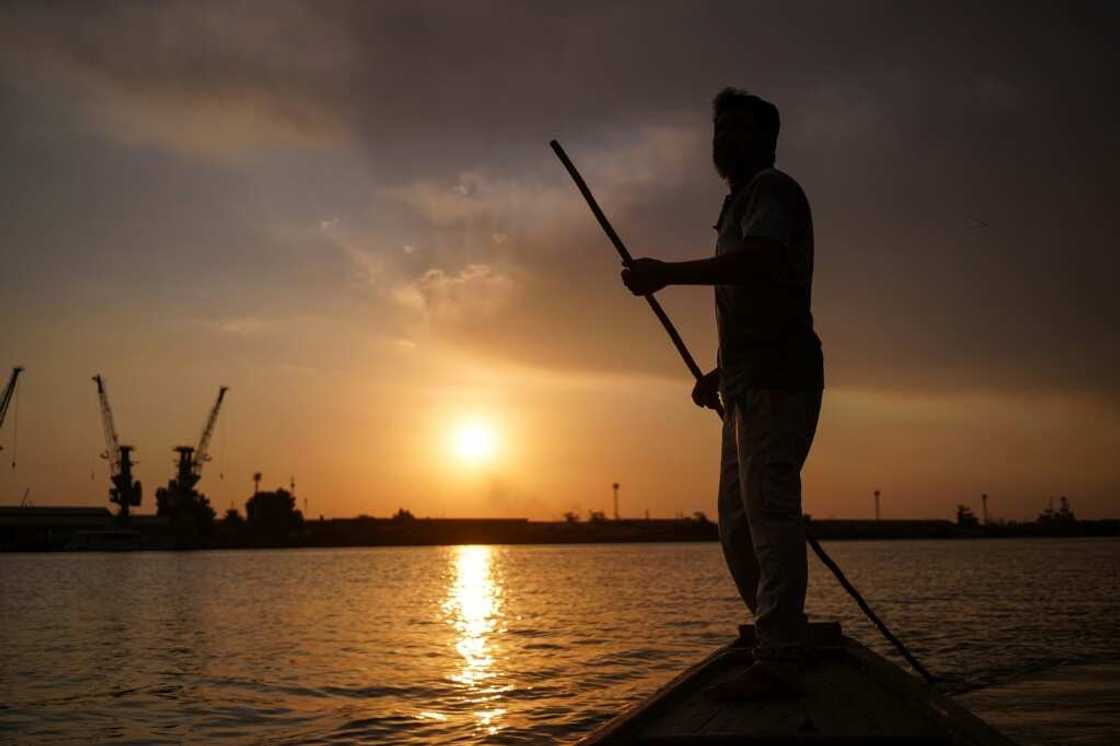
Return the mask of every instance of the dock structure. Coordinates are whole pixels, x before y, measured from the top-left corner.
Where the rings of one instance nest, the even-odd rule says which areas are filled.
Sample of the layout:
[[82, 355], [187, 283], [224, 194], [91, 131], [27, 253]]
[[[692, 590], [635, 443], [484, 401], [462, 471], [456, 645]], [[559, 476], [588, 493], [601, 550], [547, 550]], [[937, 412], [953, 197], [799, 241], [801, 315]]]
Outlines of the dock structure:
[[753, 663], [754, 628], [744, 624], [736, 641], [719, 649], [669, 682], [647, 699], [634, 705], [580, 741], [581, 746], [684, 744], [742, 744], [752, 746], [891, 744], [955, 746], [1013, 746], [1013, 742], [957, 703], [854, 640], [842, 635], [838, 623], [810, 625], [810, 656], [805, 675], [805, 694], [800, 697], [738, 702], [721, 701], [706, 694], [709, 687], [731, 679]]
[[0, 506], [0, 551], [36, 551], [64, 548], [78, 532], [109, 530], [112, 526], [112, 516], [108, 508], [83, 506], [73, 507], [28, 507]]

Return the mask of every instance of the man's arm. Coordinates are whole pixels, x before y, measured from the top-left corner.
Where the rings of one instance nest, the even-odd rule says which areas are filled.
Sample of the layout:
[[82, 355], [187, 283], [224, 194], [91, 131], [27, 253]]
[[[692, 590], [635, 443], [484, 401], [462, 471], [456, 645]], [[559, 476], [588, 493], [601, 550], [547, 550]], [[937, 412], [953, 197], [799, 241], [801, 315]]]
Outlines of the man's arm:
[[739, 220], [740, 238], [737, 246], [731, 247], [712, 258], [688, 262], [668, 263], [650, 259], [638, 259], [623, 275], [624, 282], [635, 295], [648, 295], [668, 285], [746, 285], [772, 282], [778, 279], [789, 260], [789, 249], [792, 244], [798, 206], [804, 202], [804, 197], [796, 183], [786, 175], [771, 170], [756, 177], [746, 195], [745, 212]]
[[780, 266], [785, 249], [779, 242], [767, 238], [747, 237], [740, 240], [740, 247], [713, 257], [685, 262], [663, 262], [655, 259], [645, 258], [636, 259], [631, 266], [622, 272], [623, 283], [636, 295], [645, 295], [656, 292], [669, 285], [748, 285], [753, 282], [766, 281], [774, 277]]

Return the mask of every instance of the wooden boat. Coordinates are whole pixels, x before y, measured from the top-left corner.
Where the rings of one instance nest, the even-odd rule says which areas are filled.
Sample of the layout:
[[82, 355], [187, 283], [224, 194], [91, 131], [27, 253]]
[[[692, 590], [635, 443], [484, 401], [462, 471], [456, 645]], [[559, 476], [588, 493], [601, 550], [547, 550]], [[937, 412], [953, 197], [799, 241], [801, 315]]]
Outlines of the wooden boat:
[[806, 669], [804, 696], [797, 698], [744, 702], [718, 701], [704, 693], [708, 687], [736, 675], [753, 662], [754, 627], [742, 625], [739, 639], [715, 652], [662, 687], [650, 697], [617, 716], [580, 741], [583, 746], [614, 746], [618, 744], [742, 744], [751, 746], [887, 744], [962, 746], [1008, 746], [1014, 743], [948, 697], [842, 633], [838, 623], [810, 624], [810, 654]]

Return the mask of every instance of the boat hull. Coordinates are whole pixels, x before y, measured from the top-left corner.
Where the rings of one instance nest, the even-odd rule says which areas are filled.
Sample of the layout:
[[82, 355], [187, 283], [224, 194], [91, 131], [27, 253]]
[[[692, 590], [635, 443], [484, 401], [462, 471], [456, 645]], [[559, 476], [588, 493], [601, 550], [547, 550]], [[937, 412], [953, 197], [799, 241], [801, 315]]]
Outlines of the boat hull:
[[612, 746], [616, 744], [775, 744], [941, 744], [947, 746], [1007, 746], [1014, 743], [954, 701], [861, 644], [841, 634], [838, 624], [811, 625], [812, 654], [807, 661], [804, 696], [749, 702], [720, 702], [704, 692], [709, 686], [732, 678], [752, 664], [753, 629], [745, 624], [737, 641], [717, 650], [642, 701], [579, 741], [584, 746]]

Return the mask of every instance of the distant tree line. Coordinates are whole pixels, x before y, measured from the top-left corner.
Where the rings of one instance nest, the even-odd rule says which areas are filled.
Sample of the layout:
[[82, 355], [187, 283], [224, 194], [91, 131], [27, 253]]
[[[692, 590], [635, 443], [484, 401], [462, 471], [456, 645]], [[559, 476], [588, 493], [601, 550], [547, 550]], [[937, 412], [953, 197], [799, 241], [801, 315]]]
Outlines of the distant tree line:
[[[167, 518], [176, 548], [225, 547], [274, 547], [303, 545], [309, 538], [305, 530], [305, 520], [292, 491], [282, 488], [269, 491], [257, 491], [246, 501], [244, 517], [236, 508], [230, 508], [219, 521], [206, 496], [192, 489], [182, 490], [172, 481], [167, 488], [161, 488], [156, 492], [157, 515]], [[960, 504], [956, 506], [956, 525], [968, 536], [1047, 532], [1066, 536], [1080, 527], [1067, 496], [1061, 496], [1055, 509], [1052, 502], [1038, 517], [1037, 521], [1024, 524], [985, 520], [982, 527], [980, 519], [968, 505]], [[585, 521], [574, 511], [563, 513], [563, 522], [571, 526], [604, 527], [614, 524], [603, 511], [589, 510]], [[402, 506], [391, 516], [390, 523], [410, 532], [409, 526], [420, 524], [412, 512]], [[679, 515], [677, 520], [700, 527], [711, 526], [711, 521], [704, 512], [698, 511], [687, 517]], [[362, 514], [357, 519], [373, 520]]]
[[157, 516], [167, 519], [175, 548], [187, 549], [214, 546], [282, 546], [298, 543], [304, 521], [303, 513], [296, 508], [296, 499], [293, 493], [280, 487], [272, 491], [256, 491], [246, 503], [244, 517], [234, 508], [228, 509], [220, 521], [206, 496], [192, 489], [181, 489], [173, 479], [167, 487], [158, 489], [156, 494]]
[[296, 507], [296, 497], [283, 487], [272, 491], [258, 491], [246, 502], [246, 515], [244, 519], [235, 508], [228, 509], [222, 521], [221, 529], [225, 539], [236, 545], [283, 546], [294, 543], [299, 539], [304, 523], [304, 515]]

